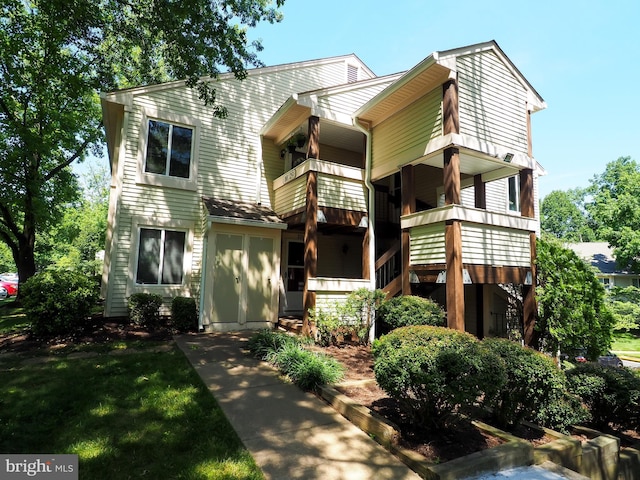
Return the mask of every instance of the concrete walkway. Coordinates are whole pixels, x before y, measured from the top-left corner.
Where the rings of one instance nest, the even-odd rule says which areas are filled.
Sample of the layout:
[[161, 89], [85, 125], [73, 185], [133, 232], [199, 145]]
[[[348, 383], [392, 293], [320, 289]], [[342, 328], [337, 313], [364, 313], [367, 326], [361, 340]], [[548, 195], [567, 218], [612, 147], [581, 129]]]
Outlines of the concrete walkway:
[[420, 479], [417, 475], [381, 446], [315, 396], [283, 381], [274, 369], [250, 356], [245, 350], [249, 334], [215, 334], [179, 335], [175, 340], [212, 393], [241, 440], [269, 480], [360, 479]]

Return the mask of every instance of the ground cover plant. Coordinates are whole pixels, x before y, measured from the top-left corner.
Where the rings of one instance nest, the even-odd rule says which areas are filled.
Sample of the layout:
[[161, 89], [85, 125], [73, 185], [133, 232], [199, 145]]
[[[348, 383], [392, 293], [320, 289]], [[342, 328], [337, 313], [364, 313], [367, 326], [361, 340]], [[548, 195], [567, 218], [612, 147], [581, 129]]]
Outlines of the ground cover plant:
[[249, 350], [257, 357], [272, 364], [277, 368], [294, 383], [304, 390], [313, 390], [321, 385], [335, 383], [343, 377], [344, 367], [330, 356], [306, 349], [304, 345], [307, 341], [299, 337], [295, 337], [283, 332], [267, 330], [262, 330], [251, 337], [248, 343]]
[[263, 479], [262, 474], [240, 441], [214, 400], [180, 351], [173, 349], [168, 352], [158, 353], [146, 351], [124, 355], [102, 354], [91, 358], [75, 359], [60, 357], [45, 363], [18, 362], [14, 356], [11, 360], [0, 360], [0, 450], [4, 453], [35, 453], [48, 452], [78, 454], [80, 478], [122, 479], [127, 478], [246, 479]]

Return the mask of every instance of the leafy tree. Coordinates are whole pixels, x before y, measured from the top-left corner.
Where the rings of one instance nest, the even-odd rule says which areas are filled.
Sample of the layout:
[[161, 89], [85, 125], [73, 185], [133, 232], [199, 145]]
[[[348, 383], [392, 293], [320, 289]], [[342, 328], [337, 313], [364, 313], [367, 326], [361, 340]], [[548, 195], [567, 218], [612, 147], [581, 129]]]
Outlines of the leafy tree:
[[536, 327], [540, 336], [542, 347], [550, 352], [565, 351], [573, 351], [584, 348], [589, 358], [594, 358], [610, 346], [614, 319], [606, 303], [604, 287], [598, 280], [591, 266], [581, 259], [571, 250], [564, 248], [559, 241], [549, 237], [538, 239], [537, 249], [538, 287], [536, 291], [539, 309], [539, 317]]
[[628, 287], [614, 287], [608, 296], [608, 300], [611, 311], [615, 319], [614, 330], [634, 330], [640, 328], [640, 289], [636, 287], [630, 286]]
[[598, 227], [597, 237], [607, 240], [611, 246], [618, 265], [623, 268], [628, 268], [636, 272], [640, 272], [640, 165], [629, 157], [621, 157], [607, 165], [604, 173], [593, 178], [588, 192], [593, 198], [586, 206], [589, 213]]
[[[170, 79], [185, 78], [188, 86], [195, 88], [204, 104], [210, 106], [212, 115], [223, 117], [227, 111], [217, 103], [214, 80], [222, 69], [229, 69], [239, 80], [246, 76], [246, 66], [261, 65], [256, 55], [262, 48], [259, 42], [248, 42], [246, 31], [261, 21], [278, 22], [281, 16], [269, 0], [183, 0], [179, 2], [131, 0], [0, 0], [0, 185], [0, 240], [10, 248], [22, 283], [36, 272], [35, 247], [37, 233], [57, 224], [64, 214], [64, 207], [78, 199], [77, 182], [69, 167], [73, 162], [81, 161], [100, 144], [102, 136], [98, 92]], [[275, 0], [277, 9], [285, 0]]]
[[544, 233], [552, 235], [559, 239], [571, 242], [588, 242], [596, 240], [595, 233], [589, 224], [587, 214], [584, 210], [584, 203], [585, 191], [580, 189], [575, 189], [566, 191], [557, 190], [553, 191], [544, 198], [541, 204], [541, 228]]

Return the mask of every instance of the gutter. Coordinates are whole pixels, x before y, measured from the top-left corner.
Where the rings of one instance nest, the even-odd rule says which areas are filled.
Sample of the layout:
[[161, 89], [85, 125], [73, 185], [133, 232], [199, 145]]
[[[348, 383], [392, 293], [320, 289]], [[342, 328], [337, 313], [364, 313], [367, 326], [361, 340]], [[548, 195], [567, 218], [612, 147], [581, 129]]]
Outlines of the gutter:
[[[375, 231], [374, 227], [375, 211], [375, 189], [371, 181], [371, 171], [372, 165], [371, 148], [372, 142], [371, 135], [371, 131], [362, 124], [356, 116], [352, 117], [354, 125], [365, 135], [366, 139], [365, 179], [365, 184], [369, 192], [368, 230], [369, 234], [369, 254], [370, 276], [370, 287], [373, 292], [376, 288], [375, 271]], [[374, 342], [375, 336], [375, 320], [373, 320], [369, 335], [370, 344]]]

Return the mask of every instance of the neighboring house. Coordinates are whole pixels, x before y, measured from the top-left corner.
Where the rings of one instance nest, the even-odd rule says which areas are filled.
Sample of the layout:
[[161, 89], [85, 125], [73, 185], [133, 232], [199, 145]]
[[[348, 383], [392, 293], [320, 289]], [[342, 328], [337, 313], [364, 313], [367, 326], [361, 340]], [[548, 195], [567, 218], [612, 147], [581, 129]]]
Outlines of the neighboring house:
[[227, 119], [217, 119], [182, 81], [112, 92], [101, 96], [112, 175], [108, 230], [103, 279], [106, 317], [127, 315], [127, 297], [138, 291], [162, 294], [166, 307], [174, 295], [196, 296], [204, 330], [226, 330], [270, 326], [282, 315], [307, 315], [308, 309], [340, 299], [358, 287], [383, 288], [390, 295], [415, 293], [432, 296], [446, 307], [449, 326], [483, 336], [498, 330], [497, 319], [505, 315], [509, 298], [501, 284], [523, 285], [524, 325], [529, 340], [535, 320], [535, 235], [539, 228], [537, 210], [537, 177], [542, 171], [532, 155], [530, 115], [547, 105], [494, 41], [433, 54], [407, 72], [378, 78], [354, 55], [249, 70], [244, 82], [223, 74], [215, 83], [218, 99], [229, 111]]
[[567, 248], [571, 249], [581, 258], [597, 269], [596, 275], [600, 282], [608, 289], [615, 287], [627, 287], [629, 286], [640, 287], [640, 275], [618, 267], [613, 256], [613, 249], [609, 246], [608, 242], [583, 242], [579, 243], [571, 243], [567, 244]]

